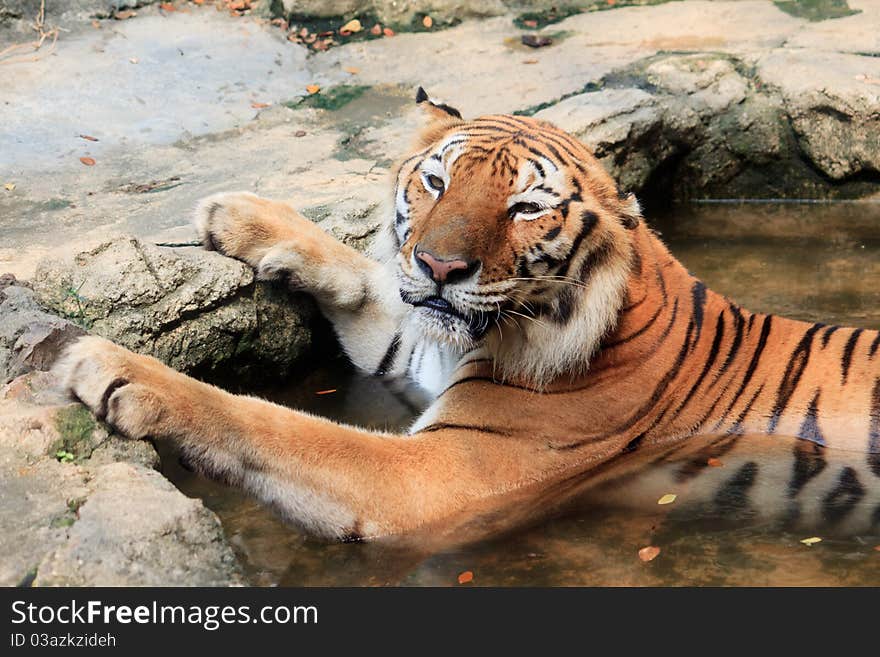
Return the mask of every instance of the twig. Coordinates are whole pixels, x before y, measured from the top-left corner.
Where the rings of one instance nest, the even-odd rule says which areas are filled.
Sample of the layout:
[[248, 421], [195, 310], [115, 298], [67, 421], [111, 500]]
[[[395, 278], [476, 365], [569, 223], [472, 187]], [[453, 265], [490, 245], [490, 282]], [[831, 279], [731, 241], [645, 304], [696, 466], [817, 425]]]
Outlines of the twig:
[[[37, 40], [33, 42], [20, 44], [15, 44], [0, 51], [0, 64], [6, 64], [37, 61], [50, 55], [54, 51], [60, 30], [57, 26], [47, 29], [45, 23], [45, 0], [41, 0], [40, 7], [38, 14], [31, 26], [38, 36]], [[51, 43], [49, 49], [40, 56], [30, 56], [20, 55], [13, 57], [11, 56], [20, 50], [30, 48], [34, 51], [40, 50], [45, 42], [51, 38]]]

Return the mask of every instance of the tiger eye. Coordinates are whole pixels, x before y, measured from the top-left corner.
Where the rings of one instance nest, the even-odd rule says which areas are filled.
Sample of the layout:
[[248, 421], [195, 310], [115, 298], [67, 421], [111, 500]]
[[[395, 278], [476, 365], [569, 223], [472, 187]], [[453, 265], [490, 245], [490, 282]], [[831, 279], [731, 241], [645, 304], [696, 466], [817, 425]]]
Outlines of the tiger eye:
[[434, 189], [438, 191], [442, 191], [444, 187], [444, 181], [440, 177], [430, 174], [426, 176], [427, 183]]

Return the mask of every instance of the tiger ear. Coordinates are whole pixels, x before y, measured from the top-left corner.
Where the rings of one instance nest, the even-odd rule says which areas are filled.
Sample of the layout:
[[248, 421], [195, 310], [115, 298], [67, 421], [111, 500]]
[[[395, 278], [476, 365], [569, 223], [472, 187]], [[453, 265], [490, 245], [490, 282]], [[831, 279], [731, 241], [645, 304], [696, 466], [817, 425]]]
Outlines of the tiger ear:
[[619, 190], [617, 195], [621, 201], [620, 215], [623, 226], [628, 229], [635, 229], [642, 218], [641, 207], [637, 198], [634, 193], [626, 193]]
[[416, 103], [422, 110], [427, 120], [419, 136], [418, 140], [421, 147], [426, 146], [436, 141], [449, 127], [463, 122], [461, 114], [458, 110], [444, 103], [431, 99], [422, 87], [418, 87], [416, 98]]

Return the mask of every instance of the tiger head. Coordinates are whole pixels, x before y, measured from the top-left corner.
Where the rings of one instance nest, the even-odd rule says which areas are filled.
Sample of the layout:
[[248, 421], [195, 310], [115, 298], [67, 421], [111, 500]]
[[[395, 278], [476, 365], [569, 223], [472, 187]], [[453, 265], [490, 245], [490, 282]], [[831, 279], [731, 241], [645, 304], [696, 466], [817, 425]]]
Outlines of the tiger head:
[[496, 115], [465, 121], [457, 110], [433, 100], [420, 88], [416, 99], [429, 118], [413, 150], [397, 167], [394, 194], [394, 219], [388, 230], [394, 247], [401, 298], [413, 307], [416, 324], [430, 338], [466, 349], [485, 343], [509, 371], [539, 381], [586, 364], [602, 337], [613, 324], [621, 304], [632, 254], [630, 232], [639, 224], [640, 212], [635, 196], [619, 194], [616, 184], [582, 143], [547, 122], [523, 116]]

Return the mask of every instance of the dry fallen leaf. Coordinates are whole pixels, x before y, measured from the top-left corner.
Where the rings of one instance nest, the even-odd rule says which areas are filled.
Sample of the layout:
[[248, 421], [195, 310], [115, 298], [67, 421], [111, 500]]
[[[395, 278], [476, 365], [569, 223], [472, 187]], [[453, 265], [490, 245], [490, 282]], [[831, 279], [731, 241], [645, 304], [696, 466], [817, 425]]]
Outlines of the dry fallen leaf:
[[201, 5], [204, 4], [204, 0], [192, 0], [193, 3], [197, 5]]
[[95, 20], [94, 19], [91, 23], [94, 29], [101, 29], [101, 25], [99, 21]]
[[93, 158], [89, 157], [81, 157], [79, 158], [81, 162], [81, 163], [87, 166], [93, 166], [97, 163], [96, 162]]
[[329, 40], [317, 40], [313, 45], [314, 50], [319, 51], [326, 51], [330, 45], [327, 45], [333, 41]]
[[536, 20], [523, 20], [523, 25], [529, 28], [537, 28], [538, 24]]
[[381, 35], [382, 33], [382, 28], [381, 24], [375, 24], [371, 29], [370, 31], [372, 35], [377, 36]]
[[251, 102], [251, 107], [255, 109], [261, 109], [265, 108], [270, 107], [271, 103], [255, 102]]
[[711, 467], [719, 467], [723, 466], [723, 462], [719, 459], [714, 457], [711, 457], [707, 459], [707, 465]]
[[383, 30], [383, 34], [387, 37], [391, 37], [395, 36], [395, 32], [390, 28], [386, 26]]
[[160, 9], [167, 12], [172, 12], [176, 10], [175, 6], [171, 3], [170, 2], [160, 3]]
[[315, 84], [311, 84], [306, 86], [306, 91], [310, 94], [314, 94], [320, 91], [320, 86]]
[[428, 17], [427, 15], [423, 18], [422, 23], [425, 28], [430, 29], [433, 25], [433, 20], [429, 15]]
[[345, 67], [344, 70], [350, 74], [355, 75], [360, 73], [360, 69], [356, 67]]
[[661, 550], [659, 547], [653, 546], [647, 546], [642, 548], [638, 552], [638, 556], [640, 560], [644, 562], [648, 562], [653, 560], [660, 554]]
[[361, 24], [358, 19], [354, 19], [344, 24], [340, 29], [340, 34], [344, 31], [351, 33], [359, 32], [363, 29]]
[[114, 14], [113, 18], [117, 20], [124, 20], [128, 19], [137, 15], [136, 11], [130, 10], [122, 10], [124, 11], [119, 11]]
[[11, 182], [4, 184], [4, 188], [8, 191], [14, 191], [16, 184]]
[[677, 496], [674, 494], [664, 494], [657, 502], [658, 505], [667, 505], [672, 503], [676, 500]]
[[88, 135], [84, 134], [80, 134], [79, 137], [85, 140], [95, 142], [99, 141], [99, 139], [95, 137]]
[[473, 581], [474, 575], [472, 571], [464, 571], [458, 575], [457, 579], [459, 584], [463, 584], [468, 583]]
[[535, 59], [526, 59], [528, 60], [523, 60], [523, 63], [526, 64], [537, 64], [539, 60]]
[[805, 545], [811, 546], [822, 541], [822, 538], [813, 536], [815, 537], [804, 538], [800, 542]]
[[308, 133], [304, 130], [297, 130], [294, 134], [295, 137], [302, 137], [306, 135]]
[[322, 390], [315, 393], [317, 395], [324, 395], [333, 393], [337, 392], [337, 389], [329, 389], [325, 390]]

